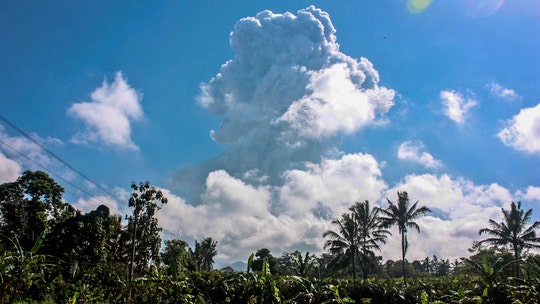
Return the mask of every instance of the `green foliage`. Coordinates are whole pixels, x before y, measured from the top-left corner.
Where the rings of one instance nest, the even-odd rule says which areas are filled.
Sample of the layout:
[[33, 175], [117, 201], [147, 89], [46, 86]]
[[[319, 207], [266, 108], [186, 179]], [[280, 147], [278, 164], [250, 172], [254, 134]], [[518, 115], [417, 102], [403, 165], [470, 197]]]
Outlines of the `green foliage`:
[[251, 269], [254, 271], [262, 271], [263, 269], [264, 260], [266, 259], [268, 264], [269, 269], [273, 270], [272, 271], [272, 272], [276, 272], [276, 268], [277, 262], [276, 258], [272, 255], [269, 249], [265, 248], [258, 249], [254, 256], [257, 257], [252, 261], [251, 265]]
[[282, 255], [282, 256], [276, 259], [276, 272], [283, 275], [293, 275], [303, 277], [317, 277], [318, 273], [317, 271], [319, 267], [318, 261], [316, 256], [307, 252], [303, 255], [300, 251], [296, 251], [291, 253], [285, 252]]
[[369, 264], [374, 264], [375, 256], [374, 252], [381, 249], [379, 243], [385, 243], [386, 237], [390, 234], [385, 227], [383, 220], [380, 215], [382, 209], [376, 208], [371, 209], [368, 201], [355, 203], [350, 209], [351, 213], [344, 213], [340, 218], [332, 219], [332, 224], [339, 228], [336, 230], [328, 230], [323, 233], [323, 237], [328, 239], [325, 243], [324, 247], [329, 249], [333, 259], [329, 266], [334, 270], [345, 269], [350, 263], [352, 266], [353, 282], [356, 282], [356, 264], [358, 259], [362, 270], [363, 280], [367, 280], [367, 273]]
[[130, 266], [128, 278], [130, 281], [134, 274], [142, 274], [147, 272], [152, 261], [159, 261], [159, 252], [161, 245], [161, 238], [159, 234], [162, 230], [155, 215], [162, 205], [167, 203], [167, 199], [162, 192], [153, 186], [148, 182], [138, 184], [132, 183], [131, 187], [133, 191], [129, 201], [129, 207], [133, 208], [133, 214], [128, 217], [128, 223], [127, 228], [123, 235], [123, 242], [130, 245], [125, 247], [130, 249]]
[[41, 171], [25, 171], [15, 182], [0, 184], [0, 211], [2, 219], [0, 222], [0, 232], [6, 236], [13, 239], [17, 239], [19, 244], [26, 250], [29, 250], [36, 242], [39, 236], [49, 229], [62, 222], [67, 218], [73, 216], [75, 210], [70, 205], [62, 202], [62, 196], [64, 189], [45, 173]]
[[1, 291], [0, 300], [2, 303], [7, 300], [11, 303], [17, 300], [21, 300], [29, 297], [35, 300], [43, 300], [47, 291], [46, 288], [54, 277], [56, 265], [48, 261], [48, 256], [37, 253], [44, 239], [43, 234], [37, 240], [30, 250], [25, 250], [16, 239], [11, 240], [3, 235], [0, 239], [0, 265]]
[[404, 283], [406, 283], [406, 273], [405, 269], [406, 254], [409, 245], [407, 237], [408, 228], [414, 229], [418, 232], [420, 232], [420, 228], [415, 220], [432, 211], [428, 207], [424, 206], [417, 208], [418, 201], [409, 207], [409, 202], [408, 193], [404, 191], [400, 193], [398, 190], [398, 202], [395, 204], [387, 198], [387, 201], [389, 205], [387, 209], [380, 209], [383, 215], [382, 219], [385, 223], [385, 227], [389, 227], [395, 225], [398, 227], [398, 231], [401, 236], [402, 262], [402, 272]]
[[166, 266], [167, 272], [170, 275], [175, 279], [179, 277], [182, 274], [186, 272], [189, 266], [189, 262], [190, 256], [188, 250], [188, 243], [182, 240], [178, 239], [174, 239], [170, 240], [165, 240], [165, 247], [164, 251], [160, 254], [162, 262]]
[[366, 201], [354, 204], [350, 209], [352, 211], [358, 226], [359, 245], [361, 262], [360, 266], [361, 266], [364, 282], [367, 278], [367, 272], [369, 265], [374, 263], [375, 251], [381, 251], [379, 243], [386, 243], [386, 237], [391, 233], [386, 229], [385, 224], [381, 216], [381, 208], [375, 208], [371, 209], [370, 206], [369, 201]]
[[499, 302], [500, 298], [506, 298], [505, 294], [501, 292], [503, 290], [501, 281], [504, 268], [514, 262], [504, 263], [503, 259], [500, 258], [492, 264], [490, 263], [487, 255], [482, 255], [482, 264], [478, 263], [471, 259], [463, 258], [465, 262], [473, 267], [478, 279], [473, 280], [482, 286], [482, 298], [485, 303], [492, 303]]
[[492, 237], [480, 241], [479, 245], [485, 243], [499, 247], [509, 247], [512, 251], [514, 255], [515, 276], [519, 278], [520, 272], [520, 264], [523, 252], [529, 249], [540, 249], [540, 238], [536, 234], [536, 229], [540, 228], [540, 221], [536, 221], [528, 227], [526, 226], [532, 217], [532, 208], [525, 212], [521, 207], [521, 202], [516, 203], [512, 202], [509, 211], [502, 208], [502, 212], [504, 217], [504, 221], [498, 223], [491, 219], [489, 221], [489, 228], [484, 228], [479, 231], [479, 235], [486, 234]]
[[217, 241], [215, 241], [209, 237], [199, 241], [195, 241], [195, 249], [193, 250], [189, 247], [189, 258], [188, 269], [195, 271], [209, 271], [213, 269], [214, 258], [217, 254]]

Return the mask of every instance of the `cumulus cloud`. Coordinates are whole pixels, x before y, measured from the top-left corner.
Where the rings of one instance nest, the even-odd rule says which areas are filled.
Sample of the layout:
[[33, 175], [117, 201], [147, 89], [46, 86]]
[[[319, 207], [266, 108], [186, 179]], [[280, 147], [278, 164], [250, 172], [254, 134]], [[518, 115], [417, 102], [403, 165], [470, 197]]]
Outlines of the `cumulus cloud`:
[[399, 145], [398, 152], [398, 157], [399, 159], [412, 161], [418, 163], [427, 168], [436, 168], [442, 165], [441, 161], [434, 158], [430, 153], [423, 151], [425, 148], [422, 142], [418, 142], [406, 141]]
[[497, 83], [493, 82], [488, 85], [488, 87], [491, 93], [496, 97], [504, 100], [511, 101], [519, 100], [521, 97], [513, 90], [504, 87]]
[[536, 201], [540, 202], [540, 187], [534, 186], [528, 186], [526, 190], [520, 195], [522, 200], [531, 201]]
[[[469, 255], [467, 249], [471, 247], [472, 243], [480, 239], [478, 232], [488, 224], [489, 219], [501, 220], [501, 207], [505, 206], [513, 200], [513, 196], [509, 190], [495, 183], [487, 185], [477, 185], [467, 179], [461, 178], [454, 178], [446, 174], [440, 175], [425, 174], [421, 175], [408, 175], [399, 183], [385, 192], [386, 197], [395, 203], [397, 199], [397, 191], [408, 191], [411, 204], [419, 200], [418, 206], [428, 206], [433, 212], [417, 221], [421, 229], [420, 235], [414, 231], [408, 234], [410, 246], [407, 256], [410, 260], [422, 258], [434, 254], [440, 257], [452, 259]], [[400, 259], [400, 239], [396, 229], [392, 236], [383, 248], [383, 255], [389, 259]], [[382, 203], [383, 207], [386, 207], [386, 203]]]
[[104, 81], [101, 87], [97, 88], [91, 95], [91, 102], [74, 103], [68, 110], [69, 115], [83, 122], [85, 126], [85, 130], [78, 132], [72, 139], [73, 142], [82, 144], [97, 143], [120, 149], [137, 150], [138, 148], [131, 138], [131, 123], [141, 120], [144, 115], [141, 103], [141, 95], [131, 88], [121, 73], [117, 71], [114, 82], [110, 84]]
[[[299, 219], [283, 214], [271, 214], [271, 205], [270, 194], [267, 187], [261, 188], [247, 184], [221, 171], [208, 176], [210, 187], [205, 195], [212, 196], [207, 204], [195, 206], [191, 205], [181, 198], [164, 190], [169, 201], [158, 214], [160, 224], [171, 232], [184, 238], [199, 239], [205, 237], [211, 237], [218, 241], [218, 263], [231, 262], [239, 260], [246, 260], [250, 253], [264, 247], [269, 248], [274, 252], [303, 248], [315, 252], [321, 245], [321, 239], [320, 235], [326, 227], [325, 223], [313, 215], [307, 214]], [[223, 188], [222, 185], [231, 185], [232, 189]], [[243, 193], [256, 195], [250, 198]], [[218, 181], [220, 185], [212, 184]], [[219, 181], [215, 180], [219, 176]]]
[[21, 166], [15, 161], [7, 157], [0, 150], [0, 184], [2, 183], [11, 182], [15, 181], [20, 175], [21, 171]]
[[467, 115], [471, 108], [475, 107], [478, 104], [476, 100], [470, 97], [464, 97], [461, 93], [454, 91], [444, 90], [440, 92], [440, 96], [442, 103], [444, 107], [444, 114], [449, 118], [459, 124], [463, 124]]
[[190, 192], [202, 193], [208, 173], [218, 170], [224, 170], [234, 177], [241, 177], [244, 173], [256, 168], [261, 176], [266, 176], [271, 185], [283, 183], [282, 172], [295, 168], [304, 168], [305, 163], [317, 163], [335, 152], [344, 135], [351, 134], [368, 125], [376, 123], [394, 104], [394, 91], [379, 85], [379, 74], [367, 58], [354, 59], [340, 52], [335, 29], [327, 13], [312, 6], [294, 13], [277, 14], [270, 11], [263, 11], [252, 17], [243, 18], [236, 23], [230, 37], [230, 45], [235, 54], [208, 83], [202, 83], [198, 103], [213, 114], [224, 116], [221, 125], [209, 133], [215, 142], [228, 146], [223, 154], [201, 164], [179, 169], [173, 179], [173, 184]]
[[81, 197], [72, 205], [76, 208], [84, 212], [89, 212], [96, 209], [100, 205], [104, 205], [109, 208], [111, 213], [116, 214], [132, 214], [127, 205], [119, 202], [127, 202], [131, 194], [127, 190], [120, 188], [114, 188], [112, 194], [116, 197], [112, 197], [108, 195], [103, 195], [88, 197]]
[[[32, 140], [23, 136], [13, 136], [8, 134], [2, 125], [0, 125], [0, 182], [14, 181], [22, 173], [23, 167], [32, 170], [46, 170], [43, 168], [57, 169], [59, 165], [57, 161], [49, 157], [35, 142], [45, 146], [57, 146], [63, 144], [61, 140], [52, 137], [44, 138], [39, 137], [37, 134], [33, 133], [29, 135]], [[59, 170], [62, 175], [67, 178], [67, 172]]]
[[[249, 183], [222, 170], [213, 172], [207, 177], [204, 204], [194, 205], [164, 189], [169, 202], [158, 214], [161, 226], [185, 239], [198, 239], [209, 236], [219, 241], [217, 262], [221, 265], [248, 258], [249, 254], [261, 248], [268, 248], [277, 255], [284, 251], [301, 250], [319, 254], [323, 252], [322, 232], [334, 228], [329, 221], [344, 212], [356, 201], [369, 200], [374, 206], [387, 207], [385, 196], [395, 203], [397, 191], [407, 191], [412, 203], [419, 201], [419, 206], [426, 205], [434, 211], [418, 221], [422, 233], [410, 232], [408, 237], [411, 245], [408, 252], [408, 259], [422, 259], [426, 256], [435, 255], [449, 259], [453, 259], [469, 255], [468, 249], [474, 241], [481, 239], [477, 232], [488, 224], [489, 219], [501, 220], [501, 207], [505, 207], [518, 197], [538, 197], [538, 187], [530, 187], [526, 190], [512, 194], [508, 189], [496, 183], [479, 185], [470, 180], [460, 177], [455, 178], [447, 174], [437, 175], [430, 174], [408, 175], [391, 188], [384, 181], [377, 161], [370, 154], [348, 154], [336, 159], [324, 159], [318, 163], [308, 164], [304, 170], [292, 169], [284, 172], [285, 180], [283, 185], [273, 186], [259, 182]], [[396, 229], [392, 229], [393, 234], [382, 248], [382, 254], [385, 259], [400, 260], [400, 238]]]
[[283, 251], [303, 250], [313, 252], [321, 252], [323, 243], [322, 233], [329, 228], [328, 224], [330, 219], [346, 212], [353, 202], [366, 199], [375, 201], [379, 199], [383, 190], [387, 187], [381, 177], [381, 172], [377, 162], [370, 154], [348, 154], [336, 159], [324, 159], [318, 163], [308, 163], [304, 169], [291, 169], [284, 172], [284, 184], [279, 186], [266, 184], [265, 179], [253, 178], [258, 173], [250, 172], [248, 177], [237, 178], [222, 170], [213, 171], [207, 176], [206, 187], [201, 197], [203, 203], [194, 205], [166, 190], [165, 194], [169, 197], [169, 202], [159, 214], [160, 224], [170, 231], [180, 236], [197, 239], [209, 236], [219, 241], [218, 246], [219, 260], [223, 262], [233, 262], [239, 259], [244, 261], [250, 253], [264, 247], [268, 248], [277, 254]]
[[380, 198], [382, 191], [387, 187], [381, 176], [378, 162], [370, 154], [349, 154], [337, 159], [324, 159], [318, 164], [308, 164], [306, 170], [289, 170], [284, 173], [285, 182], [279, 191], [279, 202], [282, 206], [282, 212], [297, 216], [301, 216], [309, 212], [318, 211], [325, 207], [332, 211], [334, 215], [338, 215], [347, 210], [353, 202], [363, 200], [375, 201]]
[[533, 154], [537, 154], [540, 153], [540, 103], [533, 107], [521, 109], [519, 113], [506, 122], [506, 126], [496, 136], [506, 145], [518, 150]]

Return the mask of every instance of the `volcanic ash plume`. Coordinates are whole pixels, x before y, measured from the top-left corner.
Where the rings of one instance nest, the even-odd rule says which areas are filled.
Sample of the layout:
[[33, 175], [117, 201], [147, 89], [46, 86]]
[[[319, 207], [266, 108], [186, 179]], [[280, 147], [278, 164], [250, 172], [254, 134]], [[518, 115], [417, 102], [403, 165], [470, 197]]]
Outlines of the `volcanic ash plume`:
[[351, 134], [377, 119], [378, 115], [386, 113], [393, 104], [394, 91], [378, 85], [380, 76], [366, 57], [357, 60], [341, 53], [329, 15], [321, 10], [311, 6], [294, 15], [290, 13], [276, 14], [270, 11], [259, 12], [255, 17], [243, 18], [237, 22], [230, 37], [230, 44], [235, 53], [234, 58], [223, 64], [218, 74], [207, 83], [201, 85], [201, 93], [197, 101], [212, 113], [224, 117], [221, 125], [209, 134], [216, 143], [227, 145], [227, 149], [222, 155], [193, 167], [180, 168], [175, 177], [179, 186], [189, 191], [200, 192], [209, 172], [222, 169], [236, 178], [255, 168], [271, 184], [280, 184], [282, 173], [286, 170], [300, 167], [307, 162], [315, 162], [335, 151], [344, 134]]

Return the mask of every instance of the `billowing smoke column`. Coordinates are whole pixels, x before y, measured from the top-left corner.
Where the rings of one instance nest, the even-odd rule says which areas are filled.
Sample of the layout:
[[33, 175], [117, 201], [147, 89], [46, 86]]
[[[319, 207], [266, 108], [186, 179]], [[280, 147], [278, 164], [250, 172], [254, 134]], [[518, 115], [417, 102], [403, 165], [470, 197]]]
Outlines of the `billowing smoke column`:
[[207, 83], [201, 85], [199, 104], [214, 114], [223, 116], [223, 121], [217, 129], [210, 132], [210, 136], [219, 144], [227, 145], [227, 149], [223, 154], [196, 166], [180, 168], [174, 178], [176, 185], [192, 194], [197, 199], [202, 192], [209, 173], [221, 169], [236, 177], [245, 176], [247, 171], [256, 180], [263, 180], [271, 185], [281, 184], [284, 170], [303, 167], [306, 162], [319, 162], [323, 156], [335, 153], [343, 135], [352, 133], [374, 121], [381, 114], [386, 113], [393, 104], [394, 91], [378, 85], [379, 75], [367, 58], [354, 59], [340, 52], [336, 41], [335, 30], [327, 13], [311, 6], [294, 15], [290, 13], [276, 14], [270, 11], [259, 12], [255, 17], [243, 18], [237, 22], [230, 37], [230, 44], [235, 53], [234, 58], [222, 65], [218, 74]]

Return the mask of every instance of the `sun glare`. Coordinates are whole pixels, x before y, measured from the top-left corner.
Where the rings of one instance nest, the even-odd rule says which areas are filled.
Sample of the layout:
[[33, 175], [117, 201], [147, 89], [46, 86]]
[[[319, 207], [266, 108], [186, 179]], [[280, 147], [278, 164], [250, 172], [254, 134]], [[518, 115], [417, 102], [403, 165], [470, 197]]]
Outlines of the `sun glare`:
[[407, 3], [407, 8], [409, 12], [413, 14], [417, 14], [422, 12], [429, 7], [432, 2], [432, 0], [408, 0]]

